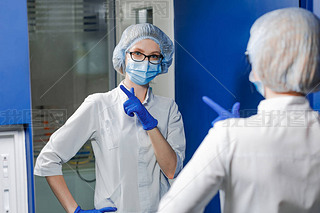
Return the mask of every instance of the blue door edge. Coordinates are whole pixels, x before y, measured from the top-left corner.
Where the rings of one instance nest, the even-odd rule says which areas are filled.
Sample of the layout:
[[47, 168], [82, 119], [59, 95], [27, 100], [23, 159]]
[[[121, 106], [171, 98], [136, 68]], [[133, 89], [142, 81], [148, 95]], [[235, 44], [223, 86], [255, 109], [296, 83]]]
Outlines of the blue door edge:
[[24, 125], [25, 137], [26, 159], [27, 177], [27, 183], [28, 203], [28, 212], [30, 213], [34, 213], [35, 211], [35, 202], [34, 204], [35, 198], [34, 178], [33, 171], [33, 164], [34, 166], [33, 159], [33, 152], [32, 133], [32, 129], [30, 124], [26, 124]]

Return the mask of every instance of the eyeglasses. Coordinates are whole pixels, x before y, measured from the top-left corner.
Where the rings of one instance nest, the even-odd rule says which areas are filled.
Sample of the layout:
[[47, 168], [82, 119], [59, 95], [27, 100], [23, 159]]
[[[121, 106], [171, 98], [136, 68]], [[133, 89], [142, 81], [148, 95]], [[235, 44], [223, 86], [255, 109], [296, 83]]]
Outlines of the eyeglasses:
[[163, 56], [161, 54], [157, 55], [157, 54], [150, 55], [146, 55], [140, 52], [128, 52], [130, 55], [132, 60], [137, 62], [141, 62], [145, 60], [145, 58], [148, 58], [148, 61], [152, 64], [160, 64], [162, 62]]

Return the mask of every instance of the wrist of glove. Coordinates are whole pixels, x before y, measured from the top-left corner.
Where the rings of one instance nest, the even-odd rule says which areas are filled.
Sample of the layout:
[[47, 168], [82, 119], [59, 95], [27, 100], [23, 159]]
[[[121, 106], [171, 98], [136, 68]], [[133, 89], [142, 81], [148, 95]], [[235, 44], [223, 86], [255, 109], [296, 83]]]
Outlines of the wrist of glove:
[[150, 130], [158, 126], [158, 122], [147, 110], [141, 103], [140, 101], [139, 101], [143, 108], [144, 109], [140, 111], [142, 112], [136, 112], [138, 118], [142, 125], [144, 130]]
[[128, 91], [122, 84], [120, 87], [123, 92], [128, 96], [128, 100], [123, 104], [125, 113], [130, 116], [133, 117], [135, 113], [136, 114], [143, 127], [144, 130], [150, 130], [154, 128], [158, 125], [158, 121], [153, 117], [134, 94], [134, 88], [131, 88], [131, 91]]
[[107, 207], [100, 209], [96, 210], [98, 209], [86, 210], [82, 210], [80, 206], [78, 206], [74, 212], [75, 213], [100, 213], [109, 212], [113, 212], [117, 211], [117, 208], [113, 207]]

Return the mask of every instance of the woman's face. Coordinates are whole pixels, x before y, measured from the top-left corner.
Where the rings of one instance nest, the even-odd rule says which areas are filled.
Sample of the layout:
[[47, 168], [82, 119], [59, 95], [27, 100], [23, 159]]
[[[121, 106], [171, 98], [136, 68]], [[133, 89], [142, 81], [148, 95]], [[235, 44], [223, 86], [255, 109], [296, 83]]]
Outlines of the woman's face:
[[[160, 55], [161, 53], [161, 51], [159, 45], [154, 41], [150, 39], [143, 39], [143, 40], [136, 42], [129, 50], [129, 52], [138, 52], [142, 53], [146, 55]], [[131, 54], [127, 53], [126, 54], [125, 64], [127, 65], [127, 60], [130, 55]], [[145, 60], [148, 60], [146, 57]]]

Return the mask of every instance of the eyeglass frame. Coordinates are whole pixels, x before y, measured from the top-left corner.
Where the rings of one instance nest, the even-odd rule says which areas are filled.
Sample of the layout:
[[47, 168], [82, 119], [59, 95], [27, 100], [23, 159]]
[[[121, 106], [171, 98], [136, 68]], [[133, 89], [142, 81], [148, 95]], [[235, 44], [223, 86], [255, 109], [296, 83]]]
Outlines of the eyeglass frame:
[[[161, 53], [160, 55], [160, 61], [159, 63], [155, 63], [150, 61], [150, 57], [155, 55], [156, 54], [150, 55], [146, 55], [138, 51], [132, 51], [134, 52], [127, 51], [127, 54], [128, 52], [130, 56], [133, 61], [138, 62], [142, 62], [146, 59], [145, 58], [148, 58], [148, 62], [155, 65], [161, 64], [164, 57]], [[132, 57], [133, 52], [134, 53], [139, 53], [143, 55], [144, 56], [144, 59], [142, 60], [137, 60]]]

